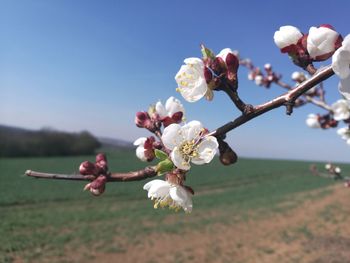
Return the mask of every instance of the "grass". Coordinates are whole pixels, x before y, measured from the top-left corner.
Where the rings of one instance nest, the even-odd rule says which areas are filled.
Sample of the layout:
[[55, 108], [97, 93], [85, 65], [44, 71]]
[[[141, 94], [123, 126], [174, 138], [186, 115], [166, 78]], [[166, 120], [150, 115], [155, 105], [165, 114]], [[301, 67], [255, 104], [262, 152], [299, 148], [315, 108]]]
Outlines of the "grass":
[[[334, 183], [334, 181], [311, 176], [308, 170], [309, 163], [305, 162], [243, 159], [233, 166], [224, 168], [216, 159], [211, 165], [193, 167], [187, 181], [195, 190], [193, 214], [189, 215], [182, 213], [173, 213], [166, 210], [153, 210], [151, 201], [147, 200], [146, 192], [142, 190], [144, 182], [118, 183], [108, 184], [106, 192], [103, 196], [96, 198], [82, 191], [84, 183], [27, 178], [22, 175], [26, 169], [62, 173], [76, 173], [80, 162], [87, 160], [93, 160], [93, 156], [80, 156], [78, 157], [43, 158], [24, 158], [0, 159], [1, 174], [0, 195], [0, 262], [12, 262], [18, 257], [27, 262], [40, 262], [47, 258], [55, 258], [59, 262], [67, 261], [65, 252], [68, 247], [85, 248], [111, 253], [123, 253], [128, 244], [137, 244], [146, 235], [153, 233], [180, 233], [189, 228], [199, 229], [214, 223], [228, 224], [235, 220], [245, 220], [250, 217], [251, 211], [262, 211], [261, 216], [270, 211], [271, 213], [282, 212], [281, 204], [285, 202], [293, 202], [293, 194], [321, 188]], [[116, 152], [109, 155], [110, 171], [126, 171], [141, 168], [145, 165], [135, 159], [134, 152]], [[343, 171], [349, 170], [350, 165], [342, 165]], [[85, 257], [90, 257], [88, 251]]]

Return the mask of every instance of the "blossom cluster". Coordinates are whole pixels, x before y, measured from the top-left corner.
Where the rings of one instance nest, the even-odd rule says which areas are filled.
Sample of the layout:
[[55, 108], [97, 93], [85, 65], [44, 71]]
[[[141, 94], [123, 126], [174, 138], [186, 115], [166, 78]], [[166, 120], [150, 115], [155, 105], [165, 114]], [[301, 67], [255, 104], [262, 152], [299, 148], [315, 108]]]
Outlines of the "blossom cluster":
[[199, 58], [186, 58], [178, 73], [176, 74], [175, 79], [178, 85], [177, 91], [179, 91], [185, 100], [189, 102], [194, 102], [204, 97], [209, 100], [213, 100], [213, 90], [221, 90], [227, 87], [235, 89], [237, 85], [237, 74], [239, 63], [238, 53], [228, 48], [223, 49], [215, 56], [213, 52], [202, 45], [203, 59]]
[[279, 47], [282, 53], [288, 53], [295, 64], [304, 68], [313, 62], [322, 61], [326, 60], [332, 56], [332, 70], [339, 76], [341, 80], [339, 84], [339, 91], [346, 99], [350, 99], [350, 70], [349, 66], [350, 62], [350, 35], [347, 35], [344, 39], [331, 25], [325, 24], [318, 27], [311, 27], [308, 34], [303, 34], [298, 28], [289, 25], [280, 27], [280, 29], [274, 33], [274, 38], [275, 44]]
[[185, 123], [185, 111], [181, 101], [171, 96], [164, 105], [159, 101], [154, 105], [151, 106], [147, 112], [137, 112], [135, 122], [138, 127], [147, 129], [152, 132], [156, 136], [142, 137], [135, 140], [134, 145], [137, 146], [136, 151], [136, 155], [140, 160], [149, 162], [159, 158], [156, 168], [159, 175], [165, 175], [165, 180], [156, 179], [149, 182], [143, 188], [148, 191], [148, 197], [154, 201], [154, 208], [161, 208], [168, 207], [177, 211], [181, 208], [186, 212], [192, 212], [192, 196], [194, 193], [190, 187], [184, 185], [185, 175], [190, 169], [192, 164], [201, 165], [211, 162], [215, 155], [219, 145], [217, 139], [209, 134], [208, 130], [198, 121], [192, 121]]

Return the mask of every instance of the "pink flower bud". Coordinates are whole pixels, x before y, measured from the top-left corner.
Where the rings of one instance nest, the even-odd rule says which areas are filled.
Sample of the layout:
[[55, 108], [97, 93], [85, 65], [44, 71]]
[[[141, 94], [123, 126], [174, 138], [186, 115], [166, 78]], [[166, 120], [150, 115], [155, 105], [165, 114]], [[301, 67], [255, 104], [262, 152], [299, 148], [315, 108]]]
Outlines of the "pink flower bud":
[[175, 123], [180, 123], [182, 120], [183, 116], [183, 112], [177, 112], [172, 115], [172, 119], [173, 119]]
[[349, 188], [350, 186], [350, 181], [346, 181], [344, 184], [345, 187]]
[[136, 114], [135, 121], [135, 125], [136, 123], [137, 127], [144, 128], [148, 125], [150, 121], [150, 117], [148, 113], [146, 112], [137, 112]]
[[103, 161], [107, 163], [107, 158], [105, 154], [103, 153], [98, 153], [96, 156], [96, 163]]
[[88, 161], [85, 161], [80, 165], [79, 170], [80, 174], [85, 175], [96, 175], [98, 174], [98, 170], [95, 164]]
[[107, 159], [105, 155], [106, 154], [100, 153], [96, 155], [96, 162], [95, 164], [96, 166], [99, 170], [99, 174], [106, 174], [108, 171], [108, 166]]
[[239, 60], [238, 58], [231, 49], [227, 48], [224, 49], [220, 51], [220, 52], [217, 56], [218, 59], [219, 57], [221, 62], [222, 61], [225, 65], [227, 69], [231, 74], [233, 73], [237, 73], [237, 72], [239, 65]]
[[100, 176], [95, 179], [95, 180], [90, 183], [89, 183], [84, 187], [84, 191], [87, 190], [89, 190], [94, 196], [98, 196], [102, 194], [105, 190], [105, 185], [107, 181], [107, 177], [103, 175]]

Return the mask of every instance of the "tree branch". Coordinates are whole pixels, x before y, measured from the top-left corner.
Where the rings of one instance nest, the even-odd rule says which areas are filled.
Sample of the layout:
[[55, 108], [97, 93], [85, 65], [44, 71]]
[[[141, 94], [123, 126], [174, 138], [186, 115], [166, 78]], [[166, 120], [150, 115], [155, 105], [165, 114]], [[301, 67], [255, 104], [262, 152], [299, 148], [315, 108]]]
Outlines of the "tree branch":
[[301, 96], [307, 91], [316, 85], [334, 75], [331, 65], [326, 67], [321, 69], [314, 74], [308, 79], [295, 88], [280, 96], [272, 100], [260, 105], [253, 107], [250, 113], [241, 115], [234, 120], [218, 128], [214, 131], [209, 134], [216, 137], [224, 135], [228, 132], [242, 125], [250, 120], [259, 116], [273, 109], [290, 104], [293, 104], [297, 98]]
[[[138, 171], [129, 172], [125, 173], [112, 173], [108, 174], [107, 178], [107, 182], [126, 181], [137, 181], [156, 176], [157, 174], [156, 168], [150, 166]], [[30, 177], [48, 179], [73, 180], [84, 181], [93, 181], [97, 177], [94, 175], [69, 175], [63, 174], [45, 173], [28, 170], [24, 174]]]

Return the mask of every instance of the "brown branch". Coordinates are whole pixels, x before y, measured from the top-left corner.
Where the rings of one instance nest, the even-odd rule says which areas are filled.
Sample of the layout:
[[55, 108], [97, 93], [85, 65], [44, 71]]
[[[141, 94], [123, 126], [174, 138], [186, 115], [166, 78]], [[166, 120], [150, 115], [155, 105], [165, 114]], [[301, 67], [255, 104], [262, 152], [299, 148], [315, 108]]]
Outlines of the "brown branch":
[[[126, 181], [137, 181], [156, 176], [157, 174], [156, 168], [150, 166], [138, 171], [129, 172], [125, 173], [112, 173], [107, 176], [107, 182]], [[93, 175], [69, 175], [63, 174], [45, 173], [28, 170], [25, 173], [26, 176], [37, 178], [51, 179], [68, 180], [91, 181], [93, 181], [97, 177]]]
[[[307, 101], [315, 105], [330, 112], [333, 112], [332, 108], [326, 102], [325, 104], [323, 85], [321, 81], [320, 86], [321, 87], [320, 90], [321, 91], [320, 98], [322, 100], [318, 100], [314, 98], [311, 96], [304, 94], [303, 95]], [[293, 88], [288, 84], [280, 80], [279, 80], [275, 82], [277, 85], [288, 90], [292, 90]]]
[[237, 90], [233, 90], [228, 86], [230, 85], [222, 85], [224, 86], [222, 90], [226, 93], [238, 109], [244, 114], [250, 113], [249, 112], [251, 108], [251, 105], [249, 104], [244, 103], [240, 97], [239, 96]]
[[294, 89], [293, 89], [282, 95], [270, 101], [252, 108], [251, 112], [245, 115], [244, 114], [238, 117], [234, 120], [225, 124], [214, 131], [210, 133], [210, 135], [218, 137], [225, 135], [228, 132], [242, 125], [250, 120], [259, 116], [273, 109], [283, 106], [293, 105], [296, 99], [301, 96], [307, 91], [316, 85], [334, 75], [334, 73], [331, 66], [326, 66], [328, 67], [323, 68], [317, 72]]

